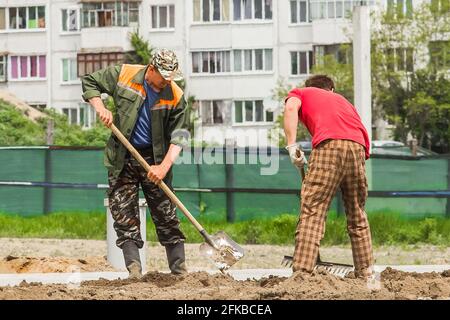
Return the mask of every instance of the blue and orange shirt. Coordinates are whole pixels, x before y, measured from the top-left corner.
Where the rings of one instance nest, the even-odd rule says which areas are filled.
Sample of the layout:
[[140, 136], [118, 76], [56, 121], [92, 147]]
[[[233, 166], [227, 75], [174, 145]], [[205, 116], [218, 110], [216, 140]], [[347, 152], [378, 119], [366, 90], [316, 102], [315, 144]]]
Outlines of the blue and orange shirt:
[[151, 119], [151, 109], [155, 103], [158, 97], [158, 93], [144, 80], [144, 88], [146, 93], [146, 97], [143, 104], [140, 108], [137, 120], [132, 134], [130, 139], [133, 146], [139, 149], [150, 147], [152, 144]]

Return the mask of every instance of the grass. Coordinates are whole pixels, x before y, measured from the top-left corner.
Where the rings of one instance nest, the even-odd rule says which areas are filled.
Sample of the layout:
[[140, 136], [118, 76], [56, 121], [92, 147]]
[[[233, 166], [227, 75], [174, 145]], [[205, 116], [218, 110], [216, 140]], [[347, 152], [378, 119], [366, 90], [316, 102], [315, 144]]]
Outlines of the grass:
[[[23, 217], [6, 214], [0, 214], [0, 237], [46, 238], [101, 239], [106, 239], [106, 218], [104, 213], [54, 213], [49, 215], [30, 217]], [[373, 241], [373, 245], [396, 245], [429, 244], [445, 246], [450, 245], [450, 219], [435, 217], [416, 219], [406, 219], [395, 213], [378, 213], [369, 215]], [[298, 217], [291, 215], [283, 214], [274, 218], [230, 223], [214, 220], [198, 219], [209, 233], [214, 233], [222, 229], [240, 244], [268, 244], [285, 245], [294, 243], [294, 235]], [[327, 219], [326, 232], [321, 244], [328, 245], [348, 245], [349, 241], [346, 229], [346, 220], [331, 213]], [[201, 242], [202, 238], [190, 223], [183, 217], [181, 227], [187, 238], [187, 242]], [[157, 241], [153, 223], [147, 222], [147, 238], [151, 241]]]

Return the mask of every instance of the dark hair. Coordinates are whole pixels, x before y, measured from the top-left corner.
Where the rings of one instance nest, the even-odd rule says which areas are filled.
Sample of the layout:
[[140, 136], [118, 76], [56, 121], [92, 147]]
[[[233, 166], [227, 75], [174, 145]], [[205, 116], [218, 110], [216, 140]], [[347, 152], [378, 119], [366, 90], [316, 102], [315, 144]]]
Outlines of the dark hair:
[[329, 77], [325, 75], [315, 75], [310, 77], [310, 78], [306, 80], [305, 85], [307, 87], [314, 87], [329, 90], [335, 89], [335, 86], [333, 80]]

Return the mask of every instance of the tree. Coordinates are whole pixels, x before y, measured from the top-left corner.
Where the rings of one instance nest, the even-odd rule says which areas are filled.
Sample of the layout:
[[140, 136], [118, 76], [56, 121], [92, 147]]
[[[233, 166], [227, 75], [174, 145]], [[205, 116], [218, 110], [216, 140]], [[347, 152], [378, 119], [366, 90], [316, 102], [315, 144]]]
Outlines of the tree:
[[[312, 69], [312, 74], [325, 74], [332, 78], [335, 84], [335, 92], [336, 92], [342, 95], [351, 102], [353, 103], [354, 98], [353, 83], [353, 67], [350, 62], [351, 60], [347, 63], [339, 62], [334, 55], [326, 55], [322, 57], [316, 57], [316, 62]], [[351, 53], [351, 46], [348, 44], [342, 44], [339, 49], [340, 52], [345, 53], [343, 52]]]
[[450, 67], [445, 56], [449, 49], [448, 33], [450, 32], [449, 15], [448, 11], [437, 12], [433, 5], [425, 3], [415, 8], [411, 14], [407, 15], [399, 14], [398, 10], [393, 9], [373, 16], [374, 20], [372, 35], [372, 79], [374, 118], [384, 118], [394, 125], [393, 138], [406, 142], [409, 134], [418, 140], [419, 145], [443, 152], [449, 152], [449, 115], [448, 111], [449, 97], [449, 81], [445, 71]]
[[153, 54], [154, 48], [150, 45], [148, 40], [146, 40], [141, 36], [140, 36], [138, 31], [137, 31], [130, 34], [130, 43], [134, 50], [126, 55], [127, 63], [134, 64], [140, 64], [145, 65], [149, 64], [151, 58]]
[[429, 73], [424, 70], [420, 70], [411, 77], [411, 89], [407, 93], [407, 97], [404, 105], [406, 122], [411, 131], [412, 136], [418, 140], [418, 144], [424, 146], [433, 146], [435, 150], [442, 152], [448, 152], [448, 144], [450, 140], [450, 81], [443, 75], [438, 75], [435, 73]]
[[[407, 142], [409, 134], [418, 140], [419, 145], [441, 152], [449, 152], [450, 131], [449, 120], [449, 78], [448, 78], [450, 43], [448, 36], [450, 32], [449, 13], [448, 6], [436, 7], [434, 0], [431, 5], [425, 3], [409, 11], [405, 16], [400, 8], [393, 6], [388, 11], [372, 13], [371, 63], [372, 85], [372, 116], [373, 120], [384, 119], [394, 126], [393, 133], [394, 139]], [[353, 64], [338, 62], [334, 56], [315, 57], [316, 62], [312, 70], [313, 74], [327, 74], [335, 80], [336, 91], [345, 96], [348, 100], [353, 101]], [[279, 83], [273, 92], [284, 97], [287, 88]], [[348, 50], [348, 44], [343, 44], [339, 50]], [[280, 127], [280, 121], [277, 121], [276, 127]], [[347, 31], [350, 40], [353, 36]]]

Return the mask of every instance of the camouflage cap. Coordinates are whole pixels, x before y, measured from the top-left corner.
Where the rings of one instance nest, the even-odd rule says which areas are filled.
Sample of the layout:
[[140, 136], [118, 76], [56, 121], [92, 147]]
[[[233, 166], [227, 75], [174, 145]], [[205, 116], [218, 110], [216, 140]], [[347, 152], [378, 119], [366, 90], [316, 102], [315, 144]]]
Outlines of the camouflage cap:
[[183, 79], [183, 75], [179, 69], [179, 65], [178, 60], [175, 54], [172, 50], [164, 49], [158, 49], [154, 54], [151, 60], [150, 64], [156, 67], [165, 80], [169, 80], [178, 81]]

